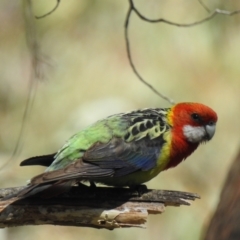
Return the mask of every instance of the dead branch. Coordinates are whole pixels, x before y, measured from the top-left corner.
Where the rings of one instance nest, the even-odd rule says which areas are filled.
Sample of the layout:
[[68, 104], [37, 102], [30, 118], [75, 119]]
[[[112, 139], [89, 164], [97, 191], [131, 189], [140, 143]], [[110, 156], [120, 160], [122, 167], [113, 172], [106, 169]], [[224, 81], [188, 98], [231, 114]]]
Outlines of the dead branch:
[[[69, 192], [53, 198], [45, 199], [40, 196], [36, 196], [19, 200], [13, 202], [12, 199], [0, 201], [0, 228], [28, 225], [41, 225], [46, 224], [68, 226], [78, 226], [96, 228], [103, 228], [111, 230], [116, 228], [125, 227], [143, 227], [147, 220], [148, 214], [159, 214], [164, 212], [166, 206], [171, 206], [190, 205], [189, 201], [192, 201], [200, 197], [196, 194], [184, 192], [163, 190], [145, 190], [140, 194], [136, 191], [126, 188], [117, 188], [99, 187], [95, 188], [87, 187], [73, 187]], [[16, 193], [24, 187], [19, 188], [14, 188], [0, 189], [0, 199]]]

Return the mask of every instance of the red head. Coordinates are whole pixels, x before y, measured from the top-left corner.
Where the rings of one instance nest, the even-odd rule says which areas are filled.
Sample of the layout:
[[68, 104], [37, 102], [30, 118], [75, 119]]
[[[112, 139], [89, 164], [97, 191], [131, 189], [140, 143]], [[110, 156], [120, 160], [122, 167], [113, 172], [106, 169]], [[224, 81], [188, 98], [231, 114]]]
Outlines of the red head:
[[170, 162], [168, 167], [172, 167], [177, 165], [181, 161], [186, 158], [198, 147], [199, 143], [204, 142], [209, 140], [214, 136], [217, 119], [217, 114], [210, 108], [205, 105], [198, 103], [179, 103], [172, 107], [168, 117], [170, 123], [172, 127], [172, 146], [171, 155], [174, 160]]
[[181, 130], [187, 141], [195, 143], [198, 143], [203, 141], [210, 140], [213, 136], [215, 132], [215, 128], [217, 120], [217, 115], [212, 109], [205, 105], [198, 103], [180, 103], [175, 105], [172, 109], [172, 116], [170, 117], [172, 120], [172, 124], [173, 128], [175, 128], [179, 131]]

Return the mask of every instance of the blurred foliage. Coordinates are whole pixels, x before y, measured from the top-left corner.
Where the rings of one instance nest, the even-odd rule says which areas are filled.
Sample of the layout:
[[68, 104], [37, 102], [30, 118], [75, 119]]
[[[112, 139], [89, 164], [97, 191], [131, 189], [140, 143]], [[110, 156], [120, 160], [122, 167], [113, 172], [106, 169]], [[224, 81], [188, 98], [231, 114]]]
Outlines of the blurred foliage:
[[[193, 203], [191, 207], [170, 208], [161, 216], [151, 217], [146, 230], [126, 229], [110, 231], [79, 228], [44, 226], [34, 227], [24, 227], [4, 230], [0, 230], [0, 236], [2, 240], [22, 239], [26, 240], [30, 239], [41, 240], [50, 238], [63, 239], [130, 239], [134, 237], [139, 240], [152, 239], [174, 240], [178, 239], [191, 240], [199, 238], [203, 226], [207, 224], [216, 205], [223, 181], [233, 158], [239, 145], [240, 70], [239, 66], [240, 46], [240, 36], [239, 31], [240, 15], [230, 16], [219, 16], [202, 25], [190, 28], [179, 28], [163, 24], [151, 24], [143, 22], [133, 15], [130, 25], [130, 38], [134, 62], [142, 75], [159, 90], [178, 102], [185, 101], [201, 102], [208, 105], [217, 111], [219, 118], [216, 135], [210, 143], [202, 146], [185, 162], [176, 168], [162, 173], [156, 178], [148, 183], [148, 187], [196, 192], [203, 198]], [[62, 1], [58, 9], [51, 15], [43, 19], [34, 21], [42, 54], [48, 67], [43, 66], [45, 79], [38, 83], [38, 87], [21, 146], [21, 153], [1, 171], [1, 187], [10, 187], [23, 184], [34, 175], [43, 171], [42, 167], [19, 168], [19, 162], [26, 157], [55, 152], [71, 135], [100, 118], [116, 113], [144, 107], [164, 107], [169, 105], [140, 83], [130, 68], [126, 55], [123, 26], [128, 5], [127, 1], [94, 0]], [[9, 159], [15, 146], [20, 129], [23, 114], [27, 99], [31, 72], [30, 55], [26, 42], [26, 30], [20, 1], [1, 0], [0, 5], [0, 133], [0, 143], [1, 165]], [[153, 1], [137, 0], [136, 7], [145, 15], [152, 18], [163, 17], [176, 22], [183, 23], [192, 22], [206, 17], [207, 13], [197, 1], [183, 0]], [[38, 1], [32, 1], [34, 14], [38, 16], [43, 15], [54, 7], [57, 2], [44, 0]], [[208, 0], [204, 2], [212, 9], [219, 7], [229, 10], [240, 9], [239, 1], [212, 1]]]

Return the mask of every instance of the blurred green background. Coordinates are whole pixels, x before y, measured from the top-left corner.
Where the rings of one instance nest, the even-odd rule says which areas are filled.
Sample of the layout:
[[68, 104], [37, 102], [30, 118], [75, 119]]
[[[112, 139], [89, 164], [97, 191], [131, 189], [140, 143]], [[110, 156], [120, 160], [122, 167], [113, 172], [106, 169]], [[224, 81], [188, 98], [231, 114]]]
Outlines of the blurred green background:
[[[168, 189], [195, 192], [201, 195], [201, 200], [192, 203], [192, 207], [168, 207], [163, 215], [151, 216], [145, 229], [120, 229], [112, 231], [70, 227], [48, 226], [20, 227], [0, 230], [0, 240], [6, 240], [85, 239], [106, 239], [173, 240], [180, 239], [189, 240], [200, 239], [217, 204], [220, 190], [226, 175], [239, 146], [240, 115], [240, 16], [218, 16], [206, 23], [192, 28], [179, 28], [164, 24], [151, 24], [141, 21], [133, 14], [130, 25], [130, 38], [133, 58], [137, 68], [144, 77], [160, 91], [178, 102], [185, 101], [201, 102], [213, 108], [219, 115], [216, 135], [210, 143], [203, 145], [188, 159], [176, 168], [162, 173], [146, 185], [150, 188]], [[128, 1], [92, 0], [80, 0], [70, 1], [62, 0], [60, 6], [52, 15], [34, 22], [44, 61], [42, 67], [45, 78], [39, 81], [34, 102], [28, 118], [21, 145], [21, 152], [0, 173], [0, 187], [10, 187], [24, 185], [28, 179], [44, 170], [40, 167], [19, 167], [20, 161], [27, 157], [55, 152], [72, 135], [84, 127], [99, 119], [115, 113], [148, 107], [165, 107], [169, 105], [138, 81], [130, 67], [126, 54], [124, 38], [124, 21], [128, 6]], [[29, 51], [26, 44], [26, 32], [21, 1], [0, 0], [0, 7], [0, 164], [4, 164], [11, 156], [17, 140], [28, 93], [31, 68]], [[185, 23], [196, 21], [206, 17], [207, 13], [197, 1], [183, 0], [137, 0], [135, 5], [145, 15], [151, 18], [163, 17], [176, 22]], [[224, 1], [208, 1], [204, 2], [212, 9], [219, 7], [229, 10], [240, 9], [240, 3], [234, 0]], [[34, 14], [41, 15], [52, 9], [56, 2], [47, 0], [37, 1], [32, 1]]]

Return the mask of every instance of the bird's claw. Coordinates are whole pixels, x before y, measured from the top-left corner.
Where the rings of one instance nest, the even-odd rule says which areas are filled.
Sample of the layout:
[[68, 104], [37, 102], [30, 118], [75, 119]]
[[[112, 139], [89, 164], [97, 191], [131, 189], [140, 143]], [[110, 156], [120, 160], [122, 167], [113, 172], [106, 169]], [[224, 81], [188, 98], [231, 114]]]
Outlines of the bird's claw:
[[90, 181], [89, 180], [90, 184], [90, 188], [95, 189], [97, 187], [95, 183], [96, 182]]
[[132, 191], [137, 191], [139, 197], [141, 197], [141, 195], [142, 195], [148, 191], [148, 189], [146, 185], [142, 184], [141, 185], [131, 186], [130, 185], [130, 189], [134, 190]]

